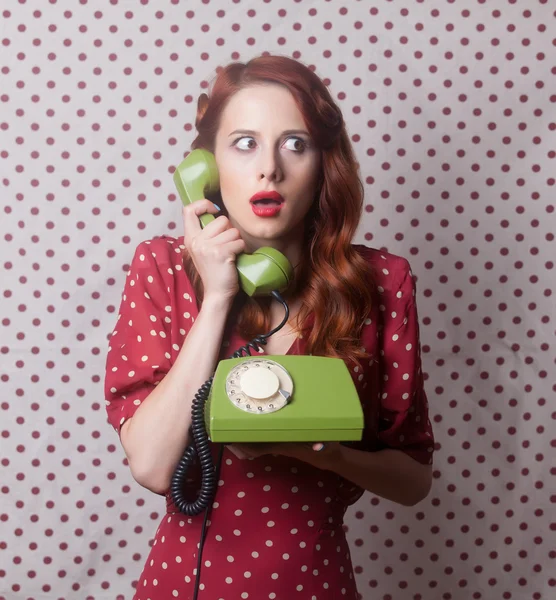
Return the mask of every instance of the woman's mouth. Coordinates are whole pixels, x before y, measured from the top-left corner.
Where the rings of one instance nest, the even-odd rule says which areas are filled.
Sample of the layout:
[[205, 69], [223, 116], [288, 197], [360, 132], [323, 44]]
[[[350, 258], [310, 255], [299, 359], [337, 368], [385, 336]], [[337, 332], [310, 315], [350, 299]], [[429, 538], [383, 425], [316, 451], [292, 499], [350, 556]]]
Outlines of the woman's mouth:
[[250, 202], [254, 213], [259, 216], [266, 217], [274, 216], [279, 213], [284, 202], [283, 198], [277, 191], [261, 191], [252, 196]]
[[258, 216], [263, 217], [271, 217], [277, 215], [280, 211], [282, 207], [282, 203], [274, 200], [262, 199], [256, 201], [252, 201], [251, 204], [253, 212]]

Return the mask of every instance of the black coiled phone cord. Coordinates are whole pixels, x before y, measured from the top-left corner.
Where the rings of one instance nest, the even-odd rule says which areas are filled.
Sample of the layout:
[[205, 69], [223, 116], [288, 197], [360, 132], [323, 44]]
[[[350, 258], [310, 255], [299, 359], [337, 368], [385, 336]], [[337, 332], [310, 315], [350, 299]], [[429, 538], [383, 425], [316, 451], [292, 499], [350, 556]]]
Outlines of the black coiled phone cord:
[[[205, 427], [204, 410], [205, 404], [210, 392], [214, 376], [204, 383], [196, 394], [192, 403], [191, 429], [192, 439], [192, 444], [186, 448], [173, 474], [170, 488], [172, 500], [179, 511], [189, 516], [197, 515], [210, 505], [215, 493], [218, 479], [218, 474], [214, 467], [208, 436]], [[271, 295], [285, 307], [285, 316], [281, 323], [267, 334], [257, 336], [247, 344], [239, 348], [230, 358], [240, 358], [247, 355], [251, 356], [251, 348], [258, 352], [260, 347], [266, 345], [268, 338], [282, 328], [288, 320], [289, 314], [289, 307], [278, 291], [272, 291]], [[200, 462], [201, 472], [201, 486], [196, 499], [192, 502], [188, 502], [185, 497], [185, 484], [188, 470], [197, 456]]]
[[[204, 383], [196, 394], [192, 403], [191, 432], [193, 443], [186, 448], [173, 474], [170, 489], [173, 502], [179, 511], [189, 516], [193, 516], [199, 514], [210, 505], [215, 493], [219, 468], [215, 470], [207, 432], [205, 426], [204, 410], [214, 377], [212, 377]], [[188, 470], [197, 457], [201, 468], [201, 486], [196, 499], [192, 503], [185, 498], [185, 484]], [[257, 349], [257, 345], [263, 345], [267, 343], [266, 336], [261, 335], [236, 351], [231, 358], [238, 358], [250, 353], [249, 348]]]
[[[170, 487], [172, 501], [178, 510], [188, 516], [194, 516], [206, 510], [200, 539], [194, 599], [197, 600], [202, 553], [210, 507], [216, 491], [223, 453], [224, 445], [221, 446], [217, 465], [215, 469], [209, 444], [208, 434], [205, 427], [204, 408], [210, 392], [214, 375], [201, 386], [196, 394], [192, 403], [191, 429], [192, 443], [185, 450], [173, 474]], [[285, 316], [281, 323], [267, 334], [257, 336], [247, 344], [239, 348], [230, 358], [240, 358], [247, 355], [251, 356], [251, 348], [258, 352], [260, 347], [266, 345], [268, 338], [282, 328], [289, 318], [289, 307], [278, 291], [272, 291], [271, 295], [285, 307]], [[190, 503], [185, 497], [185, 486], [188, 469], [197, 457], [201, 468], [201, 486], [196, 499]]]

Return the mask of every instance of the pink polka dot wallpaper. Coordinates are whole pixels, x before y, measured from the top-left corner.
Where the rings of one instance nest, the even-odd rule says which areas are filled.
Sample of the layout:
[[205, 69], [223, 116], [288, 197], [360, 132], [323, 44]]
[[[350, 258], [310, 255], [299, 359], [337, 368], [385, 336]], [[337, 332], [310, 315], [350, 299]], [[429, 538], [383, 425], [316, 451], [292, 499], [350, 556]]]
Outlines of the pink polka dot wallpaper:
[[553, 600], [556, 590], [554, 306], [556, 107], [556, 5], [548, 0], [400, 0], [211, 0], [59, 1], [14, 0], [2, 3], [0, 38], [1, 317], [0, 340], [0, 600], [131, 600], [165, 508], [164, 499], [141, 487], [131, 476], [118, 436], [107, 422], [103, 384], [108, 338], [115, 325], [126, 276], [138, 244], [157, 235], [182, 236], [181, 204], [172, 180], [173, 171], [194, 139], [197, 96], [208, 89], [218, 67], [267, 52], [288, 55], [310, 66], [325, 81], [344, 115], [365, 186], [365, 210], [354, 242], [408, 258], [417, 288], [422, 368], [435, 440], [433, 488], [426, 500], [407, 508], [366, 492], [348, 512], [345, 523], [358, 590], [363, 600]]

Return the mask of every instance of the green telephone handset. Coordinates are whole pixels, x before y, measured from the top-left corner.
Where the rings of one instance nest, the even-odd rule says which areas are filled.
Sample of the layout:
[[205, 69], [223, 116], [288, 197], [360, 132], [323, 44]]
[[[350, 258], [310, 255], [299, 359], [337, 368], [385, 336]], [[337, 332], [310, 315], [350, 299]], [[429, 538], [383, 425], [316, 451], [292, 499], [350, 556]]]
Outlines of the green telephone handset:
[[[262, 247], [250, 255], [245, 253], [236, 256], [236, 263], [240, 287], [250, 296], [267, 295], [274, 290], [281, 292], [287, 288], [293, 276], [293, 270], [288, 260], [282, 253], [271, 247]], [[209, 151], [202, 149], [194, 149], [175, 170], [173, 178], [183, 204], [186, 205], [202, 199], [208, 194], [217, 192], [219, 188], [219, 175], [214, 155]], [[199, 218], [203, 228], [216, 218], [212, 214], [206, 213]]]

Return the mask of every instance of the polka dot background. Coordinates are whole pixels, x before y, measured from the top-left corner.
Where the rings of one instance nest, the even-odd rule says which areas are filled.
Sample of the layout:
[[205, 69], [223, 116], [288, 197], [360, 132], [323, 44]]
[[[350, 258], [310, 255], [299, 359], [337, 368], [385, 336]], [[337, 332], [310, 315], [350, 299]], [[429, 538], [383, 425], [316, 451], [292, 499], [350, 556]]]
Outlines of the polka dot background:
[[181, 236], [180, 204], [170, 176], [194, 137], [195, 102], [220, 65], [270, 51], [299, 58], [325, 79], [344, 113], [365, 181], [365, 214], [355, 241], [406, 256], [418, 281], [423, 366], [437, 443], [432, 494], [416, 507], [405, 508], [367, 493], [350, 511], [346, 520], [359, 589], [364, 600], [536, 600], [556, 597], [554, 378], [554, 212], [556, 137], [555, 4], [547, 0], [399, 1], [234, 0], [208, 1], [15, 1], [2, 3], [0, 71], [1, 241], [0, 598], [129, 600], [165, 507], [162, 499], [137, 485], [128, 471], [118, 439], [106, 420], [102, 385], [107, 338], [114, 326], [126, 272], [138, 242], [162, 233]]

